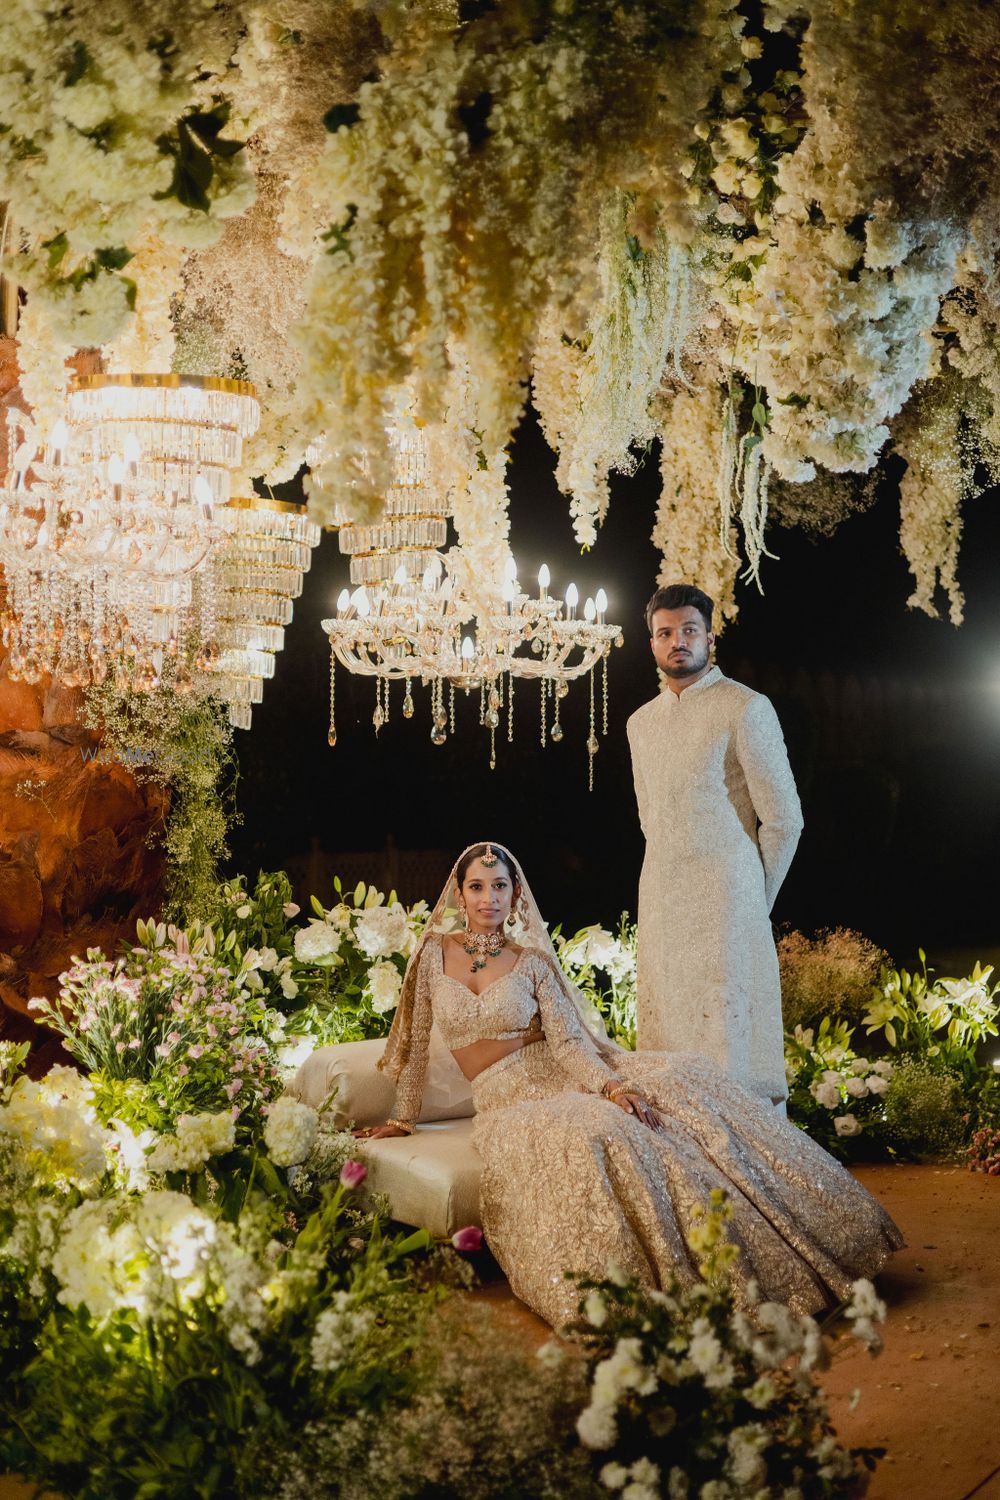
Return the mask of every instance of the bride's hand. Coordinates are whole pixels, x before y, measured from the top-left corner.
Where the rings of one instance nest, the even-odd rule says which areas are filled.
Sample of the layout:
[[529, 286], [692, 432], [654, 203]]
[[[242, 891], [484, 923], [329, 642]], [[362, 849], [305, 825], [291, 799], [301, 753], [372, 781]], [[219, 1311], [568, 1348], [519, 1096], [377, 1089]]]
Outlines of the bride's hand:
[[625, 1094], [617, 1095], [613, 1102], [626, 1112], [635, 1115], [640, 1122], [655, 1131], [660, 1131], [662, 1127], [657, 1116], [644, 1098], [637, 1094]]
[[388, 1124], [353, 1129], [351, 1133], [354, 1138], [369, 1139], [400, 1137], [406, 1136], [406, 1132]]

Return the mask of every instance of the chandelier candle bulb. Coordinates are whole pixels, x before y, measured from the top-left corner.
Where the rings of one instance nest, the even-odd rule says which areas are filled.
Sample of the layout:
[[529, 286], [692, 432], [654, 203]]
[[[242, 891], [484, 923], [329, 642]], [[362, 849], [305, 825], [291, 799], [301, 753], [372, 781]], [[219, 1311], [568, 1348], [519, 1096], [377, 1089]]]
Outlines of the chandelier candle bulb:
[[540, 601], [544, 601], [547, 597], [547, 592], [551, 580], [551, 576], [549, 568], [547, 564], [543, 563], [540, 568], [538, 574], [539, 596]]
[[349, 612], [351, 605], [351, 598], [349, 590], [345, 588], [340, 591], [337, 601], [337, 613], [339, 617], [343, 617]]
[[606, 593], [603, 588], [599, 588], [597, 592], [595, 601], [598, 624], [604, 624], [608, 601]]
[[513, 556], [508, 556], [504, 564], [503, 575], [504, 581], [512, 584], [516, 582], [518, 574], [517, 564]]
[[576, 608], [578, 603], [579, 595], [577, 587], [572, 581], [566, 589], [565, 600], [568, 620], [574, 620], [576, 616]]
[[594, 599], [589, 596], [585, 602], [584, 611], [584, 616], [587, 623], [592, 623], [595, 619], [597, 611]]

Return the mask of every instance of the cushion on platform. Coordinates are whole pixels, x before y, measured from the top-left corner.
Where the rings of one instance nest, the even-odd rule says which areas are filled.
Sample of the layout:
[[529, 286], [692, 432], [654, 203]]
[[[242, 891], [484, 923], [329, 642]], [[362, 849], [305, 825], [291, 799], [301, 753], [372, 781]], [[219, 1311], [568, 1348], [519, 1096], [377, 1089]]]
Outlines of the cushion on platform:
[[481, 1163], [472, 1143], [473, 1120], [457, 1119], [420, 1126], [413, 1136], [387, 1138], [364, 1142], [359, 1154], [369, 1168], [368, 1186], [375, 1192], [387, 1195], [391, 1217], [403, 1223], [426, 1229], [435, 1237], [447, 1238], [468, 1225], [481, 1226], [480, 1195]]
[[[377, 1070], [377, 1063], [386, 1045], [382, 1039], [341, 1043], [317, 1049], [301, 1064], [287, 1091], [318, 1110], [332, 1094], [329, 1111], [338, 1127], [353, 1123], [362, 1126], [384, 1122], [393, 1112], [395, 1085], [391, 1077]], [[432, 1032], [425, 1086], [419, 1120], [423, 1122], [469, 1118], [474, 1114], [470, 1086], [434, 1028]]]

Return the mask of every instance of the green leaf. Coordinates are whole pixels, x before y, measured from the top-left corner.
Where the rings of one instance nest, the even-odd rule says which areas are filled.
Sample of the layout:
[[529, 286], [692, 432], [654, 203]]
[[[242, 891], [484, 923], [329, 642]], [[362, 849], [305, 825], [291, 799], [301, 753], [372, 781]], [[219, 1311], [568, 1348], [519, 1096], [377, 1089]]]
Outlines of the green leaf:
[[61, 233], [50, 240], [43, 242], [43, 248], [48, 251], [48, 269], [55, 269], [62, 261], [68, 249], [68, 242], [65, 232]]
[[72, 87], [83, 78], [91, 62], [91, 57], [85, 44], [78, 39], [73, 45], [72, 50], [63, 79], [64, 86]]
[[323, 116], [323, 123], [328, 132], [335, 133], [343, 127], [349, 128], [357, 122], [360, 116], [360, 105], [356, 102], [332, 105]]
[[751, 414], [754, 422], [761, 427], [766, 427], [768, 422], [768, 414], [766, 406], [759, 400], [754, 403]]
[[421, 1229], [395, 1244], [393, 1248], [396, 1255], [401, 1256], [411, 1254], [418, 1250], [429, 1248], [432, 1242], [428, 1230]]

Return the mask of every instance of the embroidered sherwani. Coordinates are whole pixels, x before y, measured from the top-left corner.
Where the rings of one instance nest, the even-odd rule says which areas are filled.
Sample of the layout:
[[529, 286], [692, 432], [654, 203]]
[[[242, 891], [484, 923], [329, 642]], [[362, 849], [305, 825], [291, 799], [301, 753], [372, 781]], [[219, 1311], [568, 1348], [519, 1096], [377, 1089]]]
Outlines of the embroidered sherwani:
[[646, 840], [638, 909], [637, 1045], [642, 1050], [698, 1052], [715, 1060], [728, 1075], [757, 1094], [777, 1100], [786, 1097], [779, 973], [769, 914], [792, 859], [802, 826], [801, 810], [778, 719], [769, 700], [714, 668], [679, 694], [667, 689], [632, 715], [627, 725], [640, 819]]

